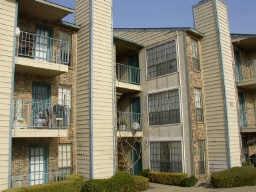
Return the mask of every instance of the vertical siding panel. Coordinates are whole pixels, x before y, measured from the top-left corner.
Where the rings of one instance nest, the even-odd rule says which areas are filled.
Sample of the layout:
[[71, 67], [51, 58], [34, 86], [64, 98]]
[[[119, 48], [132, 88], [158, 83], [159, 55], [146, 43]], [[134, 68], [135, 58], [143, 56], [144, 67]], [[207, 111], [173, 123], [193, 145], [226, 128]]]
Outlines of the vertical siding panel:
[[93, 119], [94, 139], [93, 143], [94, 149], [94, 178], [105, 178], [113, 176], [114, 164], [114, 158], [113, 153], [114, 148], [113, 144], [114, 140], [113, 133], [114, 126], [113, 119], [113, 100], [114, 102], [113, 93], [114, 88], [113, 69], [113, 44], [112, 21], [112, 0], [99, 0], [94, 2], [93, 15], [93, 85]]
[[9, 164], [11, 163], [11, 159], [9, 159], [9, 149], [10, 143], [9, 136], [10, 126], [9, 124], [11, 115], [10, 112], [11, 101], [10, 99], [12, 88], [13, 71], [14, 53], [15, 48], [14, 45], [15, 38], [14, 36], [14, 32], [16, 20], [16, 0], [2, 0], [0, 3], [1, 16], [0, 23], [0, 72], [1, 76], [0, 81], [0, 114], [1, 118], [0, 123], [0, 128], [1, 132], [0, 137], [0, 144], [1, 148], [0, 153], [0, 185], [0, 191], [4, 190], [4, 189], [8, 188], [9, 170]]
[[[205, 100], [205, 120], [207, 128], [209, 163], [209, 167], [211, 171], [215, 171], [227, 168], [230, 166], [239, 165], [236, 157], [234, 161], [229, 159], [234, 158], [234, 151], [239, 151], [238, 146], [230, 146], [229, 141], [235, 139], [239, 144], [239, 139], [236, 135], [238, 127], [236, 111], [236, 100], [234, 82], [233, 76], [229, 74], [232, 73], [232, 56], [231, 51], [226, 47], [229, 42], [231, 47], [230, 37], [228, 37], [230, 34], [228, 26], [223, 26], [223, 22], [221, 16], [223, 7], [227, 6], [220, 0], [203, 0], [194, 8], [195, 25], [197, 29], [205, 34], [205, 36], [202, 41], [202, 71]], [[226, 14], [224, 22], [228, 23], [227, 15]], [[233, 88], [226, 88], [231, 86], [227, 83], [233, 84]], [[230, 39], [226, 43], [224, 38], [225, 38]], [[225, 93], [232, 91], [225, 96]], [[222, 22], [218, 27], [218, 22]], [[237, 154], [239, 159], [241, 157]]]
[[89, 112], [90, 108], [89, 103], [89, 96], [90, 92], [89, 87], [89, 79], [90, 51], [90, 9], [89, 5], [91, 0], [77, 0], [76, 15], [76, 21], [79, 26], [80, 24], [80, 29], [77, 36], [77, 46], [78, 50], [77, 59], [76, 76], [75, 74], [76, 82], [76, 101], [77, 99], [76, 106], [76, 126], [77, 156], [77, 168], [78, 174], [80, 174], [86, 178], [90, 178], [90, 136], [89, 123], [90, 125], [89, 116]]

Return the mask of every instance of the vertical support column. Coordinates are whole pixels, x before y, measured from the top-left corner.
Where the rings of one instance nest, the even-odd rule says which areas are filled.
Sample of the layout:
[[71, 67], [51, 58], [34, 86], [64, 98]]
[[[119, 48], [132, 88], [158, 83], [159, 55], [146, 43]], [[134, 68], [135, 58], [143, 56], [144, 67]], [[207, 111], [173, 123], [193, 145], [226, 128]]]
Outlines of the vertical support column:
[[240, 166], [241, 162], [240, 158], [241, 154], [237, 108], [237, 98], [233, 68], [233, 60], [230, 34], [227, 7], [224, 0], [201, 0], [194, 8], [195, 27], [201, 32], [205, 34], [201, 44], [202, 48], [202, 71], [205, 101], [205, 121], [207, 128], [209, 165], [210, 171], [216, 171], [236, 166]]
[[0, 190], [1, 191], [9, 187], [11, 182], [11, 145], [12, 139], [11, 141], [12, 110], [12, 101], [13, 87], [14, 75], [14, 71], [15, 43], [15, 34], [17, 15], [17, 4], [15, 0], [2, 0], [0, 3], [0, 9], [1, 11], [0, 18], [0, 75], [1, 73], [0, 82], [0, 128], [1, 132], [0, 137]]
[[78, 168], [80, 174], [88, 178], [104, 178], [111, 177], [114, 172], [114, 121], [113, 117], [114, 99], [113, 93], [114, 89], [113, 58], [113, 40], [112, 17], [112, 0], [77, 0], [76, 19], [81, 28], [78, 34], [78, 57], [77, 72], [76, 76], [77, 80], [77, 134]]

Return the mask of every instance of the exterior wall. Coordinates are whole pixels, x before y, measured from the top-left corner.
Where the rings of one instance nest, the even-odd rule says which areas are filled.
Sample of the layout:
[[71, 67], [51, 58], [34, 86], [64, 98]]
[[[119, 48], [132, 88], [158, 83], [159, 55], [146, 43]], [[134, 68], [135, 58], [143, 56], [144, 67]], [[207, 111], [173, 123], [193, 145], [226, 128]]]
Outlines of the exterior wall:
[[[203, 83], [202, 78], [201, 71], [195, 71], [193, 68], [192, 53], [192, 49], [191, 40], [197, 38], [187, 35], [185, 36], [186, 46], [187, 67], [188, 81], [188, 85], [189, 101], [189, 106], [190, 120], [189, 118], [191, 129], [191, 140], [192, 158], [193, 174], [199, 178], [205, 179], [208, 175], [207, 160], [207, 155], [206, 156], [206, 172], [203, 176], [199, 172], [199, 163], [200, 165], [199, 158], [199, 141], [204, 139], [207, 144], [207, 139], [206, 126], [204, 122], [205, 121], [197, 121], [196, 118], [195, 98], [194, 93], [194, 89], [197, 88], [201, 88], [202, 90], [202, 96], [204, 95], [203, 90]], [[205, 153], [207, 154], [207, 146], [206, 145], [206, 149]], [[199, 38], [197, 42], [200, 42]], [[199, 50], [200, 48], [200, 43], [199, 45]]]
[[229, 30], [226, 5], [220, 0], [204, 0], [194, 7], [195, 25], [197, 29], [205, 34], [201, 44], [202, 46], [202, 72], [205, 102], [205, 121], [207, 128], [209, 167], [211, 171], [215, 171], [241, 165], [240, 158], [240, 145], [237, 110], [237, 98], [235, 86], [235, 81], [232, 66], [232, 55], [230, 34]]
[[114, 172], [114, 125], [113, 118], [114, 96], [113, 54], [112, 56], [113, 46], [112, 21], [112, 0], [107, 0], [93, 1], [91, 0], [85, 1], [77, 0], [77, 24], [81, 25], [80, 31], [78, 34], [78, 55], [77, 92], [78, 96], [77, 111], [79, 115], [77, 118], [78, 128], [78, 132], [77, 136], [78, 142], [78, 165], [79, 173], [86, 177], [97, 178], [104, 178], [112, 176]]
[[12, 172], [12, 176], [23, 176], [27, 177], [28, 180], [29, 176], [29, 147], [34, 145], [43, 146], [47, 146], [48, 148], [48, 153], [49, 157], [48, 162], [48, 169], [49, 173], [56, 173], [58, 170], [58, 146], [59, 142], [58, 139], [15, 139], [13, 140], [13, 144], [12, 167], [13, 165]]
[[0, 178], [0, 191], [4, 190], [4, 189], [8, 188], [10, 172], [10, 162], [11, 154], [10, 156], [11, 148], [10, 150], [11, 145], [10, 132], [11, 131], [10, 126], [10, 121], [11, 117], [10, 113], [11, 109], [11, 100], [13, 85], [12, 87], [14, 68], [15, 37], [16, 17], [17, 17], [16, 13], [17, 5], [15, 0], [4, 0], [0, 2], [0, 8], [1, 12], [0, 17], [0, 70], [1, 75], [0, 80], [0, 90], [1, 88], [0, 97], [0, 127], [1, 131], [0, 140], [0, 144], [1, 148], [0, 153], [0, 171], [1, 169]]

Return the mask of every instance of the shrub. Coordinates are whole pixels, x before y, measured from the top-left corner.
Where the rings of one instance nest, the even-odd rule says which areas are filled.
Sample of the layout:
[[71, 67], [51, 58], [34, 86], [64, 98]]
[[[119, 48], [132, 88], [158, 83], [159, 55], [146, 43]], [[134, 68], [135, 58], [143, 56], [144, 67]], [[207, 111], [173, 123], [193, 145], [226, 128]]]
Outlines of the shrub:
[[72, 177], [68, 177], [67, 180], [59, 182], [50, 183], [48, 184], [38, 185], [27, 187], [10, 189], [5, 191], [6, 192], [72, 192], [80, 192], [84, 181], [83, 182], [83, 178], [78, 176], [70, 176]]
[[119, 172], [108, 181], [111, 189], [111, 192], [133, 192], [135, 191], [134, 186], [134, 181], [131, 175], [125, 172]]
[[141, 176], [148, 178], [149, 176], [150, 170], [148, 169], [146, 169], [141, 172]]
[[92, 180], [85, 182], [85, 183], [82, 189], [82, 192], [137, 192], [145, 190], [149, 187], [149, 184], [148, 179], [140, 176], [132, 176], [125, 172], [120, 172], [117, 174], [110, 179], [96, 180]]
[[234, 168], [218, 172], [213, 173], [211, 177], [211, 183], [214, 187], [219, 188], [237, 187], [244, 186], [252, 186], [256, 185], [256, 168], [248, 167], [236, 167]]
[[139, 191], [144, 191], [148, 189], [149, 187], [149, 179], [145, 177], [141, 176], [133, 176], [134, 188], [136, 192]]
[[172, 185], [180, 186], [182, 182], [187, 176], [186, 174], [182, 173], [172, 173], [156, 172], [150, 172], [149, 175], [150, 182], [163, 184]]
[[82, 192], [102, 192], [107, 191], [105, 192], [109, 191], [108, 186], [107, 180], [101, 179], [103, 180], [98, 179], [100, 180], [92, 180], [86, 181], [82, 188]]
[[181, 182], [181, 186], [184, 187], [192, 187], [196, 185], [198, 181], [198, 179], [194, 176], [190, 176], [192, 177], [188, 177], [182, 180], [184, 181]]

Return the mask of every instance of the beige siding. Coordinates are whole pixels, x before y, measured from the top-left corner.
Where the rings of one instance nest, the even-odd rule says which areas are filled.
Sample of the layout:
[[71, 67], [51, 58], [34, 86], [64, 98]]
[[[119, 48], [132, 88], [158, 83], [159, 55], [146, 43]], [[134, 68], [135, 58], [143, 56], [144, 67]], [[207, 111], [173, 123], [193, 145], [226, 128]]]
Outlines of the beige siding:
[[[87, 0], [87, 1], [77, 0], [77, 21], [81, 28], [78, 34], [78, 56], [77, 79], [77, 118], [78, 162], [78, 172], [87, 177], [89, 176], [91, 166], [92, 170], [91, 175], [94, 178], [106, 178], [112, 176], [114, 168], [113, 145], [114, 140], [113, 135], [113, 130], [114, 126], [113, 121], [113, 87], [114, 83], [113, 78], [113, 68], [112, 53], [113, 49], [112, 18], [112, 2], [109, 0], [103, 0], [95, 1]], [[92, 157], [91, 157], [89, 156], [90, 142], [93, 146]], [[90, 141], [90, 127], [92, 130], [93, 139]], [[90, 166], [89, 161], [92, 158], [92, 164]], [[89, 98], [91, 95], [91, 101]]]
[[13, 66], [14, 62], [14, 53], [15, 47], [14, 49], [15, 36], [14, 38], [16, 23], [16, 1], [12, 0], [2, 0], [0, 3], [0, 9], [1, 13], [0, 18], [0, 72], [1, 76], [0, 81], [0, 117], [1, 115], [0, 124], [1, 133], [0, 138], [0, 144], [1, 148], [0, 153], [0, 171], [1, 169], [0, 178], [0, 191], [8, 187], [8, 172], [10, 160], [9, 157], [9, 140], [10, 129], [9, 125], [11, 114], [10, 116], [10, 112], [11, 100], [10, 99], [12, 92]]
[[224, 79], [226, 98], [227, 116], [228, 122], [229, 142], [231, 166], [232, 167], [241, 165], [240, 137], [238, 119], [238, 99], [236, 90], [235, 79], [233, 68], [232, 46], [228, 18], [227, 7], [222, 1], [217, 1], [217, 11], [219, 23], [220, 37], [221, 47], [222, 51], [223, 67], [223, 73], [225, 74]]
[[172, 38], [176, 36], [176, 30], [172, 31], [168, 29], [167, 30], [161, 29], [157, 30], [159, 29], [154, 30], [154, 29], [143, 30], [137, 29], [139, 30], [134, 29], [128, 30], [120, 30], [116, 29], [114, 32], [114, 36], [128, 41], [134, 42], [145, 47], [147, 47], [151, 46], [155, 44], [161, 44], [161, 41], [165, 41]]
[[113, 145], [114, 140], [113, 135], [113, 130], [114, 126], [113, 119], [113, 104], [114, 100], [113, 95], [114, 86], [113, 69], [113, 60], [112, 53], [113, 49], [112, 16], [112, 0], [100, 0], [94, 1], [93, 14], [93, 80], [93, 119], [94, 139], [93, 143], [94, 149], [94, 164], [93, 166], [94, 178], [103, 178], [112, 177], [114, 168]]
[[89, 0], [77, 0], [76, 18], [77, 24], [80, 25], [80, 29], [78, 33], [77, 39], [78, 43], [77, 46], [78, 52], [77, 56], [76, 79], [76, 125], [77, 129], [76, 130], [77, 152], [77, 172], [86, 178], [90, 178], [90, 146], [89, 133], [90, 135], [89, 125], [90, 121], [89, 120], [89, 93], [90, 95], [89, 86], [89, 76], [90, 54], [90, 19]]
[[[236, 113], [236, 97], [234, 93], [234, 81], [232, 73], [232, 61], [230, 61], [232, 56], [231, 51], [229, 48], [231, 44], [230, 40], [220, 43], [225, 37], [229, 39], [229, 30], [227, 26], [219, 25], [219, 33], [217, 23], [220, 22], [228, 23], [227, 16], [225, 16], [224, 21], [221, 20], [219, 11], [226, 5], [222, 5], [221, 1], [217, 0], [217, 6], [215, 0], [210, 0], [206, 1], [203, 1], [194, 8], [195, 24], [197, 29], [205, 34], [201, 44], [202, 46], [202, 69], [205, 103], [205, 120], [207, 127], [208, 146], [209, 154], [209, 168], [213, 171], [229, 167], [230, 158], [233, 158], [234, 151], [239, 151], [238, 146], [231, 146], [231, 150], [229, 153], [229, 140], [236, 140], [235, 142], [239, 141], [236, 134], [237, 126], [237, 116], [233, 113]], [[229, 91], [233, 89], [226, 97], [227, 99], [224, 98], [224, 93]], [[216, 5], [218, 12], [218, 18], [216, 14]], [[229, 85], [227, 81], [230, 81], [231, 85]], [[227, 112], [225, 115], [225, 109], [226, 108]], [[222, 76], [224, 76], [224, 82], [222, 77]], [[236, 154], [240, 157], [240, 156], [239, 153]], [[235, 162], [239, 162], [236, 159]], [[221, 46], [221, 50], [219, 46]]]

